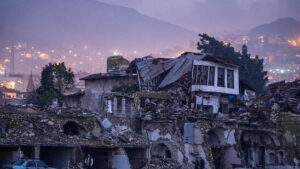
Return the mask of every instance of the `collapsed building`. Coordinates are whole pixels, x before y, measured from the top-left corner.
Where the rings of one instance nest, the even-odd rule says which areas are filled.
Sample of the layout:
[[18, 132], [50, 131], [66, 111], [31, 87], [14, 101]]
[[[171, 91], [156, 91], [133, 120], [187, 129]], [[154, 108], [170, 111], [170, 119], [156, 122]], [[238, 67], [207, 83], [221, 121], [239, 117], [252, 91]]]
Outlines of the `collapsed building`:
[[300, 150], [300, 80], [292, 83], [281, 83], [269, 86], [266, 95], [253, 99], [254, 87], [244, 80], [240, 80], [238, 72], [239, 66], [228, 58], [207, 54], [191, 53], [187, 52], [176, 58], [154, 58], [150, 57], [138, 58], [129, 63], [121, 57], [112, 57], [108, 59], [107, 73], [93, 74], [81, 79], [85, 82], [85, 90], [73, 90], [65, 93], [65, 107], [44, 109], [33, 107], [1, 107], [0, 112], [1, 117], [0, 158], [1, 164], [17, 160], [20, 150], [28, 157], [41, 159], [51, 166], [59, 168], [74, 167], [82, 161], [85, 155], [89, 153], [93, 156], [95, 163], [95, 168], [111, 168], [124, 169], [157, 168], [170, 169], [193, 168], [195, 160], [200, 156], [205, 161], [205, 168], [217, 169], [244, 168], [299, 168]]

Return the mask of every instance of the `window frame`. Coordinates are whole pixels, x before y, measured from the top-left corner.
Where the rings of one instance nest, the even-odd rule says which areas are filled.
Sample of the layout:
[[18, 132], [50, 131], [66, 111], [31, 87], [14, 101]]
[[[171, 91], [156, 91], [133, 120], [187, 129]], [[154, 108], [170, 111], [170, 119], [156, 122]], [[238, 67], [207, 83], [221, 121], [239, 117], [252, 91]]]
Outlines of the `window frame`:
[[[217, 86], [220, 87], [225, 87], [225, 68], [222, 67], [218, 67], [217, 74]], [[220, 82], [220, 77], [219, 79], [220, 74], [220, 70], [223, 70], [223, 77], [222, 75], [223, 81], [221, 86], [219, 82]]]
[[[234, 70], [230, 69], [227, 69], [227, 88], [235, 89], [234, 88], [235, 85], [234, 84]], [[229, 86], [230, 83], [229, 78], [229, 72], [232, 72], [232, 79], [231, 80], [232, 86]]]
[[[208, 75], [208, 81], [207, 85], [210, 86], [214, 86], [215, 84], [215, 72], [216, 74], [215, 69], [217, 67], [213, 66], [209, 66]], [[211, 72], [211, 68], [213, 71], [214, 72]], [[212, 83], [209, 82], [212, 80]]]
[[202, 65], [197, 65], [197, 74], [196, 75], [197, 79], [196, 84], [200, 85], [201, 76], [202, 72]]
[[200, 82], [199, 84], [202, 85], [207, 85], [208, 83], [208, 78], [209, 70], [209, 66], [202, 65], [201, 69]]

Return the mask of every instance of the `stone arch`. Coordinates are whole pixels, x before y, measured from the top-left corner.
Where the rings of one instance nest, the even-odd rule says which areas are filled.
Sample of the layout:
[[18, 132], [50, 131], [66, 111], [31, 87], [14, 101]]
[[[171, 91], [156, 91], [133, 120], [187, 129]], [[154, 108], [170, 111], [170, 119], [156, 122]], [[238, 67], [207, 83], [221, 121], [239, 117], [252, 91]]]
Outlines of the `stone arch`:
[[210, 129], [207, 133], [208, 139], [208, 144], [211, 146], [217, 147], [224, 146], [225, 142], [224, 130], [220, 128], [212, 128], [214, 129]]
[[155, 157], [166, 159], [164, 158], [172, 158], [172, 154], [170, 150], [166, 145], [167, 144], [161, 143], [157, 143], [159, 144], [154, 145], [152, 149], [152, 156]]
[[74, 135], [79, 135], [81, 136], [86, 134], [87, 132], [87, 130], [79, 124], [77, 122], [73, 121], [66, 121], [68, 122], [64, 123], [63, 128], [64, 133], [67, 135], [73, 136]]

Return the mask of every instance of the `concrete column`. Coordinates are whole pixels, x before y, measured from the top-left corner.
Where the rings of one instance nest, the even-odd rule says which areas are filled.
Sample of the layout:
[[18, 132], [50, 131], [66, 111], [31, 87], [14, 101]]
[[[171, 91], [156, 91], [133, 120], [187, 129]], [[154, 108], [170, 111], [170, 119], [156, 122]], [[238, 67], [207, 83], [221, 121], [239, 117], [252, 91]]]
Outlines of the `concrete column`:
[[117, 97], [114, 97], [113, 109], [113, 113], [116, 114], [117, 114]]
[[40, 145], [36, 145], [35, 147], [34, 145], [34, 158], [36, 159], [40, 159]]
[[126, 112], [126, 101], [124, 97], [122, 99], [122, 114], [124, 114], [125, 116]]
[[70, 153], [71, 153], [70, 163], [71, 162], [72, 163], [76, 163], [76, 147], [73, 147]]
[[224, 81], [225, 85], [224, 83], [225, 88], [227, 88], [227, 79], [228, 81], [227, 76], [227, 68], [225, 68], [225, 70], [224, 74], [225, 74]]

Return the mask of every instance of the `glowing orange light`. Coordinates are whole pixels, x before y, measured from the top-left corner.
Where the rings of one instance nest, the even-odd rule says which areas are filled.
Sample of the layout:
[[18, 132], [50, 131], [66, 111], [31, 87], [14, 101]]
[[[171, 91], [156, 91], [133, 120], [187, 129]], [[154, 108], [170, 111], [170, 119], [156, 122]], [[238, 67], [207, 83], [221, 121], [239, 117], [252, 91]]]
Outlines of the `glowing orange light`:
[[270, 64], [272, 61], [273, 63], [274, 58], [273, 54], [272, 56], [271, 54], [268, 59]]
[[15, 82], [11, 81], [13, 82], [9, 82], [9, 86], [11, 86], [8, 88], [14, 89], [15, 87]]
[[26, 53], [25, 56], [27, 58], [31, 58], [33, 56], [29, 53]]
[[88, 49], [88, 46], [86, 44], [84, 47], [84, 50]]
[[137, 51], [135, 50], [132, 52], [135, 54], [137, 54]]
[[223, 46], [228, 46], [230, 44], [227, 42], [223, 42]]
[[274, 78], [271, 76], [269, 76], [268, 79], [271, 80]]
[[3, 61], [7, 63], [11, 61], [9, 59], [5, 59], [5, 60]]
[[45, 53], [41, 53], [40, 56], [40, 58], [46, 60], [50, 58], [49, 55], [48, 55]]
[[288, 43], [292, 46], [298, 46], [296, 41], [294, 40], [288, 40]]

